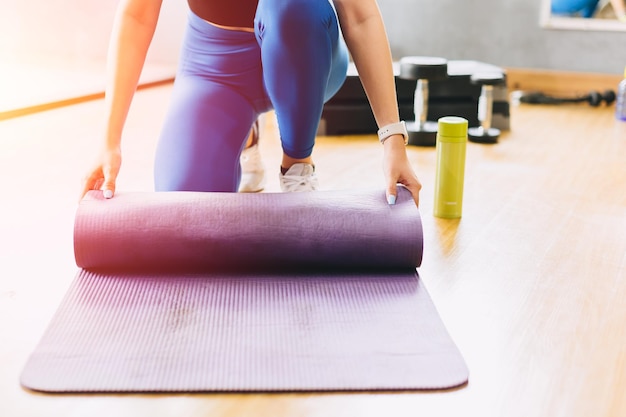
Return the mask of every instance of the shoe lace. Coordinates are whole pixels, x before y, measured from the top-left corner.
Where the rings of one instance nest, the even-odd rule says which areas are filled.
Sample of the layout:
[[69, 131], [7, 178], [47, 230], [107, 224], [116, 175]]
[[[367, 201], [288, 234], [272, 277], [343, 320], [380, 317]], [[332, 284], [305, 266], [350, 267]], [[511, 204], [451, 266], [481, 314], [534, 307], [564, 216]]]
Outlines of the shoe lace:
[[293, 189], [302, 190], [314, 190], [315, 186], [316, 178], [314, 173], [309, 175], [292, 175], [286, 174], [282, 177], [284, 188], [287, 190], [295, 190]]

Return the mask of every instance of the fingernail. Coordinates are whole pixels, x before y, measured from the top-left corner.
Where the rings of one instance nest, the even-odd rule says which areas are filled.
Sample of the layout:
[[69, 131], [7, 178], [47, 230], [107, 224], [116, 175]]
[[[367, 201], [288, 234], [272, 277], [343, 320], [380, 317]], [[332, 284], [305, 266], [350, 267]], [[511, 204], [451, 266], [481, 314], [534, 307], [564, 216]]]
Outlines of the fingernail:
[[396, 201], [396, 196], [394, 195], [388, 195], [387, 198], [388, 204], [391, 205], [395, 205]]
[[104, 198], [109, 199], [113, 197], [113, 191], [108, 189], [106, 191], [105, 189], [103, 193], [104, 197]]

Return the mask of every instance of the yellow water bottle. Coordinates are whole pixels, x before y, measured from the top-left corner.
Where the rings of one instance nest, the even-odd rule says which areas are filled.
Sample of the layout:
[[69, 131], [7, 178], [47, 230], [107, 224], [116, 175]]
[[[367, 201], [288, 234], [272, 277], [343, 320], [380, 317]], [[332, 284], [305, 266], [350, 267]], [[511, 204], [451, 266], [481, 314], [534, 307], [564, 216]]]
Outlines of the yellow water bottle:
[[434, 207], [434, 216], [444, 218], [460, 218], [462, 214], [463, 194], [468, 122], [465, 118], [453, 116], [447, 116], [438, 119], [438, 131], [436, 141], [436, 152], [437, 156], [435, 184]]

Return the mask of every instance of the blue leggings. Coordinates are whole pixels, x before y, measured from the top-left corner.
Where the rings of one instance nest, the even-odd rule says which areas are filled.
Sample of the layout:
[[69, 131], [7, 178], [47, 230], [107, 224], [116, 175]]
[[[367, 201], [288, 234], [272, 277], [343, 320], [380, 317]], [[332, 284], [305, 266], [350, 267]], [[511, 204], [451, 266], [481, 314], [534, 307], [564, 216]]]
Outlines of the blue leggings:
[[283, 150], [288, 156], [300, 159], [311, 155], [324, 102], [334, 95], [345, 80], [348, 62], [347, 50], [340, 31], [335, 11], [328, 0], [260, 0], [256, 12], [254, 33], [221, 29], [206, 22], [190, 12], [179, 65], [168, 114], [164, 123], [155, 158], [155, 190], [160, 191], [211, 191], [234, 192], [238, 189], [241, 173], [239, 158], [252, 125], [259, 115], [273, 109], [276, 113]]

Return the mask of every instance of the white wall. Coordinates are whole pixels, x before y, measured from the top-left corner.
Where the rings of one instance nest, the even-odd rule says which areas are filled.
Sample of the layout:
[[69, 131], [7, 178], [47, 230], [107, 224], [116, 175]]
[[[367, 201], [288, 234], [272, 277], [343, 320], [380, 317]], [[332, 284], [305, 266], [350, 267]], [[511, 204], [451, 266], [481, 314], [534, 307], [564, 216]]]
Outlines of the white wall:
[[[626, 63], [626, 32], [591, 32], [547, 30], [539, 26], [541, 0], [482, 0], [475, 2], [456, 0], [378, 0], [388, 29], [393, 52], [396, 58], [406, 55], [426, 55], [443, 56], [449, 59], [474, 59], [501, 66], [553, 69], [621, 74]], [[0, 64], [13, 60], [36, 59], [43, 56], [66, 61], [104, 60], [116, 3], [109, 0], [0, 0]], [[176, 62], [187, 8], [185, 0], [164, 0], [162, 15], [155, 39], [149, 55], [149, 62], [171, 64]]]
[[[101, 62], [105, 60], [108, 41], [117, 2], [106, 0], [0, 0], [0, 61], [4, 63], [19, 62], [64, 61], [69, 63], [90, 61]], [[178, 60], [178, 49], [182, 36], [187, 7], [185, 0], [164, 0], [159, 26], [149, 54], [149, 62], [164, 64], [172, 64]]]

